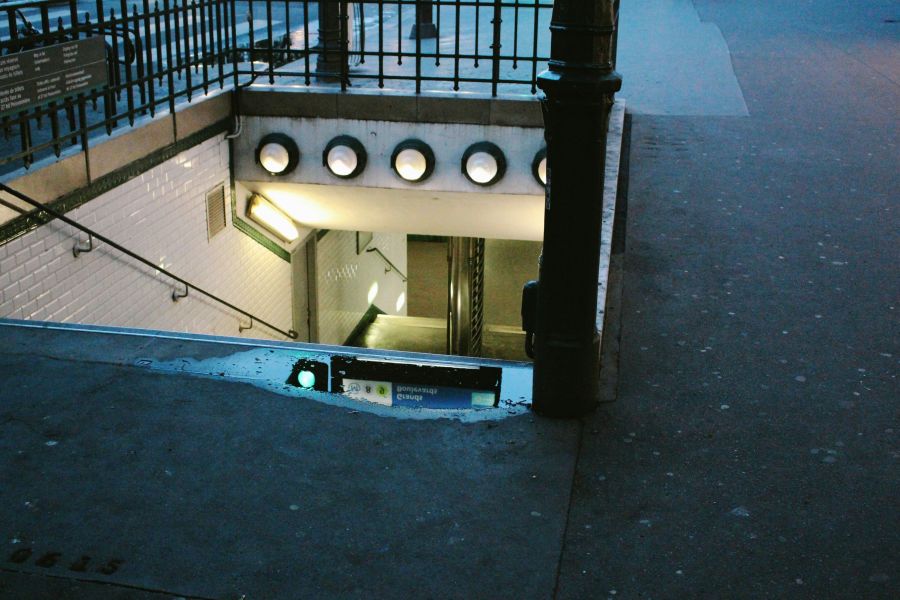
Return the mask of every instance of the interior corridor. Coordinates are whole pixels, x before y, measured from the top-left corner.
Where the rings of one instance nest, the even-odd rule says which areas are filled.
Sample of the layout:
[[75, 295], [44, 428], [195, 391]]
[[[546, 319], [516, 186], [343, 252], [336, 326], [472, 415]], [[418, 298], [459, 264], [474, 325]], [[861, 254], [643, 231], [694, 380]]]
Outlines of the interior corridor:
[[[407, 316], [379, 315], [351, 341], [352, 346], [444, 354], [448, 353], [447, 332], [449, 286], [448, 237], [409, 235], [407, 241], [408, 263]], [[524, 351], [525, 335], [521, 328], [521, 290], [526, 281], [537, 278], [541, 242], [505, 240], [484, 240], [483, 327], [481, 357], [525, 361], [529, 360]]]

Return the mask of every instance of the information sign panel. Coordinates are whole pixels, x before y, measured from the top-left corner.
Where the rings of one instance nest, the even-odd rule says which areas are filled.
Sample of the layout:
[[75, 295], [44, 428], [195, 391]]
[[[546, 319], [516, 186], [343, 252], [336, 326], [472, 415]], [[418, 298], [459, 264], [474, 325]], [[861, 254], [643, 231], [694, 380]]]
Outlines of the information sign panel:
[[0, 56], [0, 116], [5, 116], [46, 104], [53, 101], [83, 93], [105, 86], [108, 82], [108, 74], [104, 38], [97, 36], [26, 51]]
[[501, 369], [497, 367], [407, 362], [408, 361], [342, 356], [332, 357], [332, 392], [340, 393], [352, 398], [389, 406], [448, 409], [485, 408], [497, 406], [501, 381]]

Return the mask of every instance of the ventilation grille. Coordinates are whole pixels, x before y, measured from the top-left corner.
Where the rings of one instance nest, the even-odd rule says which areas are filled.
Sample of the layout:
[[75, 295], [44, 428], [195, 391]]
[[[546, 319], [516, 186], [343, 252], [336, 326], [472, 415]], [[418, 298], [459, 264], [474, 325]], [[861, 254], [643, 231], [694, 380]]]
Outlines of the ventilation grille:
[[225, 193], [224, 184], [221, 184], [206, 194], [208, 237], [210, 239], [226, 228], [225, 199]]

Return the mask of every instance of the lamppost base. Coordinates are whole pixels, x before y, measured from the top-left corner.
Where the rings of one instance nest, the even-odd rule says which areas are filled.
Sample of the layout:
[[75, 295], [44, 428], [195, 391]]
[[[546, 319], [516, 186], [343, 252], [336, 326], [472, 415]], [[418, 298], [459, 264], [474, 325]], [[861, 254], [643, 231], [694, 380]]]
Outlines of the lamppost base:
[[339, 52], [331, 50], [321, 52], [317, 60], [316, 65], [315, 78], [317, 82], [328, 83], [333, 83], [340, 82], [341, 64]]
[[533, 397], [532, 408], [534, 412], [543, 416], [558, 418], [575, 418], [585, 416], [594, 411], [598, 405], [600, 392], [599, 381], [599, 363], [600, 339], [598, 335], [588, 342], [577, 343], [553, 342], [545, 343], [543, 348], [537, 348], [533, 385]]
[[435, 24], [430, 22], [419, 23], [413, 24], [409, 35], [409, 39], [432, 39], [437, 38], [437, 30]]

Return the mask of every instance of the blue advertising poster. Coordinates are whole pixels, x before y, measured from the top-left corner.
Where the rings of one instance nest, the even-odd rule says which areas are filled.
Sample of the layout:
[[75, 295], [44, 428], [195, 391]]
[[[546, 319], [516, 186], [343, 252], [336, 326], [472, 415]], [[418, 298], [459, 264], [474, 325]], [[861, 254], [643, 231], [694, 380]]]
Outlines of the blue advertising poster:
[[494, 398], [493, 392], [484, 392], [476, 390], [459, 388], [399, 383], [393, 386], [393, 398], [395, 406], [420, 407], [443, 409], [468, 408], [483, 406], [493, 406]]
[[465, 409], [494, 407], [498, 401], [502, 370], [498, 367], [483, 365], [418, 362], [337, 355], [332, 358], [331, 369], [332, 380], [331, 389], [352, 398], [389, 406], [438, 409]]
[[453, 387], [398, 383], [383, 381], [343, 379], [344, 395], [357, 399], [389, 406], [398, 406], [418, 408], [447, 409], [463, 409], [485, 407], [493, 407], [495, 399], [493, 392]]

